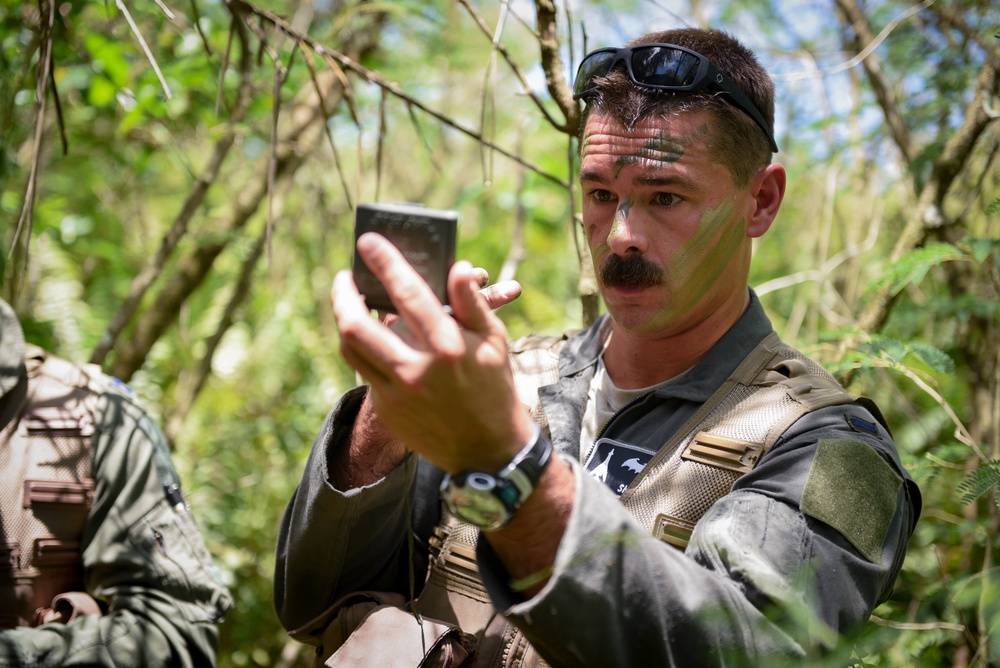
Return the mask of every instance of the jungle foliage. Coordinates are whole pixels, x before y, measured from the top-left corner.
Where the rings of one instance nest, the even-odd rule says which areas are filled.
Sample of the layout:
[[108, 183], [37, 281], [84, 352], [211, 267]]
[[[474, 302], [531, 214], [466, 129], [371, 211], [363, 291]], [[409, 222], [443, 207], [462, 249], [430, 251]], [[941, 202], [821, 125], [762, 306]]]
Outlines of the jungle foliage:
[[875, 398], [892, 427], [905, 463], [924, 492], [924, 510], [894, 595], [831, 665], [1000, 666], [1000, 272], [1000, 177], [1000, 7], [992, 0], [759, 0], [597, 1], [379, 0], [124, 2], [2, 2], [0, 6], [0, 193], [2, 294], [22, 314], [29, 339], [72, 359], [93, 361], [131, 384], [170, 436], [192, 505], [237, 603], [222, 627], [221, 666], [308, 666], [308, 650], [287, 639], [272, 610], [271, 589], [276, 528], [325, 413], [356, 378], [339, 357], [328, 297], [333, 274], [350, 265], [353, 206], [360, 201], [411, 201], [460, 211], [459, 254], [499, 277], [516, 277], [527, 287], [522, 298], [500, 311], [512, 335], [577, 328], [597, 315], [600, 306], [579, 236], [574, 176], [579, 109], [567, 92], [573, 66], [589, 47], [617, 45], [649, 29], [693, 25], [727, 28], [759, 53], [778, 83], [778, 158], [789, 170], [789, 190], [779, 219], [756, 247], [752, 281], [781, 336], [820, 359], [855, 391]]

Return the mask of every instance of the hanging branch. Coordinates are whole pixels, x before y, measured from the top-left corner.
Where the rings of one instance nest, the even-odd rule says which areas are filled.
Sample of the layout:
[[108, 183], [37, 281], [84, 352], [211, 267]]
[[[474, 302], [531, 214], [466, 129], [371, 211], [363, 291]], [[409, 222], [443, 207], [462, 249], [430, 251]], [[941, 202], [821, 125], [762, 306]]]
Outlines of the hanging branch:
[[211, 373], [213, 358], [225, 334], [232, 326], [236, 320], [237, 311], [242, 307], [250, 293], [253, 273], [258, 264], [267, 243], [267, 234], [266, 229], [264, 234], [260, 235], [242, 265], [240, 277], [235, 286], [214, 334], [205, 341], [205, 351], [194, 371], [182, 376], [174, 396], [173, 409], [165, 427], [166, 436], [171, 444], [175, 442], [186, 418]]
[[[194, 26], [202, 41], [203, 46], [207, 54], [210, 56], [214, 55], [208, 40], [201, 27], [200, 22], [200, 14], [197, 5], [196, 0], [190, 0], [189, 4], [190, 4]], [[226, 71], [224, 67], [222, 71]]]
[[[92, 354], [90, 359], [91, 363], [102, 364], [124, 329], [134, 318], [139, 305], [151, 286], [160, 276], [168, 259], [186, 233], [191, 220], [202, 205], [209, 190], [218, 178], [222, 165], [235, 141], [238, 130], [252, 102], [252, 86], [250, 75], [252, 64], [250, 48], [242, 25], [234, 23], [230, 35], [230, 43], [234, 32], [238, 35], [241, 46], [240, 72], [241, 82], [237, 92], [237, 103], [228, 120], [226, 132], [216, 143], [208, 164], [197, 179], [156, 252], [130, 284], [129, 291]], [[220, 98], [225, 71], [224, 67], [220, 83]]]
[[[491, 47], [486, 70], [483, 77], [480, 106], [480, 130], [492, 140], [496, 137], [496, 99], [495, 95], [497, 64], [497, 52], [508, 12], [509, 4], [508, 0], [501, 0], [500, 11], [496, 26], [491, 37], [487, 28], [483, 30], [491, 40]], [[493, 152], [481, 146], [480, 151], [481, 165], [485, 184], [489, 186], [493, 179], [494, 169]], [[518, 150], [519, 156], [522, 151]]]
[[[228, 70], [231, 53], [233, 38], [236, 32], [243, 30], [242, 26], [238, 21], [235, 15], [232, 15], [230, 23], [230, 30], [228, 31], [226, 47], [223, 53], [215, 105], [215, 115], [218, 116], [221, 108], [223, 97], [225, 78], [225, 74]], [[246, 51], [246, 47], [244, 43], [244, 51]], [[244, 70], [244, 75], [246, 74], [246, 70]]]
[[166, 99], [172, 99], [172, 94], [161, 72], [157, 62], [127, 8], [121, 0], [116, 0], [116, 5], [125, 17], [133, 33], [136, 37], [141, 47], [160, 82], [165, 94]]
[[407, 102], [406, 107], [407, 113], [415, 132], [426, 150], [430, 161], [436, 172], [441, 173], [441, 167], [435, 155], [435, 153], [426, 134], [420, 124], [413, 107]]
[[[358, 129], [357, 138], [357, 154], [359, 161], [364, 154], [362, 124], [352, 84], [340, 64], [329, 54], [321, 54], [340, 84], [343, 99], [347, 104], [352, 120]], [[361, 171], [359, 168], [355, 181], [355, 196], [354, 201], [359, 201], [361, 196]], [[340, 162], [339, 154], [334, 150], [335, 159], [343, 186], [347, 194], [347, 185]], [[351, 198], [348, 194], [347, 201], [352, 210]]]
[[505, 149], [491, 142], [478, 133], [466, 127], [447, 116], [428, 107], [418, 100], [402, 91], [397, 84], [389, 81], [377, 73], [364, 67], [354, 60], [341, 53], [326, 47], [306, 35], [300, 33], [275, 14], [241, 0], [227, 0], [233, 11], [255, 15], [269, 23], [292, 38], [309, 45], [316, 54], [336, 60], [342, 68], [352, 72], [368, 82], [378, 86], [394, 96], [403, 100], [438, 120], [438, 121], [487, 146], [515, 162], [529, 169], [544, 178], [564, 187], [568, 187], [568, 183], [563, 179], [521, 159]]
[[[317, 73], [312, 51], [300, 41], [296, 42], [304, 58], [309, 70], [314, 89], [318, 97], [321, 110], [324, 118], [329, 119], [332, 115], [326, 102], [324, 94], [318, 82]], [[331, 148], [344, 196], [349, 208], [353, 210], [352, 198], [344, 174], [339, 153], [329, 126], [329, 122], [324, 122], [324, 132]], [[341, 75], [341, 83], [345, 88], [345, 97], [349, 83], [345, 77]]]
[[[287, 75], [287, 68], [282, 65], [280, 56], [276, 48], [272, 47], [268, 39], [263, 26], [244, 17], [245, 23], [257, 36], [259, 44], [259, 60], [265, 52], [271, 59], [274, 67], [272, 95], [272, 117], [270, 147], [267, 171], [267, 192], [268, 200], [267, 209], [266, 230], [268, 267], [271, 263], [271, 243], [273, 227], [273, 213], [272, 208], [275, 174], [277, 159], [278, 125], [280, 116], [281, 96], [281, 90]], [[290, 58], [290, 64], [295, 52], [293, 49]]]
[[275, 174], [277, 166], [277, 147], [279, 136], [279, 122], [281, 99], [281, 88], [286, 78], [287, 70], [281, 64], [280, 59], [275, 58], [274, 63], [272, 118], [270, 150], [267, 173], [267, 200], [266, 239], [268, 267], [272, 264], [272, 239], [274, 219], [273, 208]]
[[504, 59], [521, 84], [524, 91], [534, 103], [548, 122], [555, 128], [561, 132], [569, 132], [567, 124], [559, 122], [550, 114], [544, 103], [531, 88], [523, 71], [516, 62], [512, 59], [508, 50], [491, 32], [488, 25], [482, 17], [471, 5], [468, 0], [459, 0], [459, 4], [466, 9], [470, 16], [485, 35], [493, 41], [494, 52], [499, 53]]
[[380, 98], [378, 137], [377, 141], [375, 171], [376, 180], [375, 189], [375, 200], [379, 199], [382, 177], [382, 171], [385, 139], [387, 134], [387, 122], [386, 113], [387, 95], [383, 88]]
[[62, 147], [64, 156], [68, 154], [68, 144], [62, 107], [57, 86], [55, 80], [54, 67], [49, 66], [49, 80], [52, 92], [56, 112], [57, 122]]
[[[526, 255], [524, 244], [524, 230], [528, 216], [524, 206], [525, 192], [527, 186], [524, 169], [518, 171], [518, 182], [514, 223], [514, 228], [511, 233], [511, 244], [507, 255], [501, 267], [497, 282], [515, 279], [519, 265]], [[522, 151], [524, 128], [521, 127], [518, 137], [518, 152]]]
[[[23, 283], [30, 260], [30, 243], [33, 220], [34, 203], [36, 195], [47, 99], [46, 88], [52, 67], [52, 30], [54, 26], [55, 6], [53, 0], [39, 0], [40, 23], [41, 29], [39, 40], [40, 53], [36, 71], [36, 89], [37, 107], [33, 143], [33, 155], [21, 210], [7, 259], [13, 258], [23, 231], [24, 235], [24, 248], [19, 272], [15, 266], [13, 285], [11, 291], [12, 301], [16, 300], [19, 285]], [[46, 5], [49, 12], [46, 18]]]

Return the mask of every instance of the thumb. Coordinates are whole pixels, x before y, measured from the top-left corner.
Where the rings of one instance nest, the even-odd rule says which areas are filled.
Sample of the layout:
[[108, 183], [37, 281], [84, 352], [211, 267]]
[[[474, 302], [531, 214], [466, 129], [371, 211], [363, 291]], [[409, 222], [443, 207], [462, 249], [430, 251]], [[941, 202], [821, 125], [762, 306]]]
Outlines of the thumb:
[[471, 264], [466, 261], [458, 261], [453, 266], [448, 278], [448, 285], [449, 301], [453, 315], [458, 323], [464, 328], [478, 333], [483, 336], [489, 336], [493, 331], [492, 313], [488, 300], [483, 298], [479, 291], [478, 278]]

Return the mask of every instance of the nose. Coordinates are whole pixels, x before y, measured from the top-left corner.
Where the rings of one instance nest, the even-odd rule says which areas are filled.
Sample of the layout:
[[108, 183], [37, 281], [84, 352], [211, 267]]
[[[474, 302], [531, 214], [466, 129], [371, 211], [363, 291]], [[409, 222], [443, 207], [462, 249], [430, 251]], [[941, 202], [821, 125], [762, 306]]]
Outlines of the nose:
[[631, 201], [626, 200], [621, 202], [616, 210], [608, 236], [607, 241], [609, 248], [616, 254], [622, 256], [637, 253], [644, 253], [647, 248], [647, 241], [643, 229], [641, 217], [633, 208]]

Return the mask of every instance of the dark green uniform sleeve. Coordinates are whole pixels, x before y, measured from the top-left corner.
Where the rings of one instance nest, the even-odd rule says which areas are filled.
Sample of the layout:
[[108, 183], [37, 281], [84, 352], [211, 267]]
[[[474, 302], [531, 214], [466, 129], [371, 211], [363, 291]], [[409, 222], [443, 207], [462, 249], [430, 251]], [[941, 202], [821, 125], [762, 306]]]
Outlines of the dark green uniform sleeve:
[[84, 615], [67, 624], [55, 623], [36, 628], [20, 628], [0, 632], [0, 666], [215, 666], [218, 632], [216, 625], [233, 601], [218, 577], [191, 512], [179, 495], [180, 485], [162, 432], [127, 393], [110, 388], [100, 399], [94, 457], [95, 499], [87, 520], [82, 541], [85, 584], [87, 592], [107, 608], [104, 615]]

